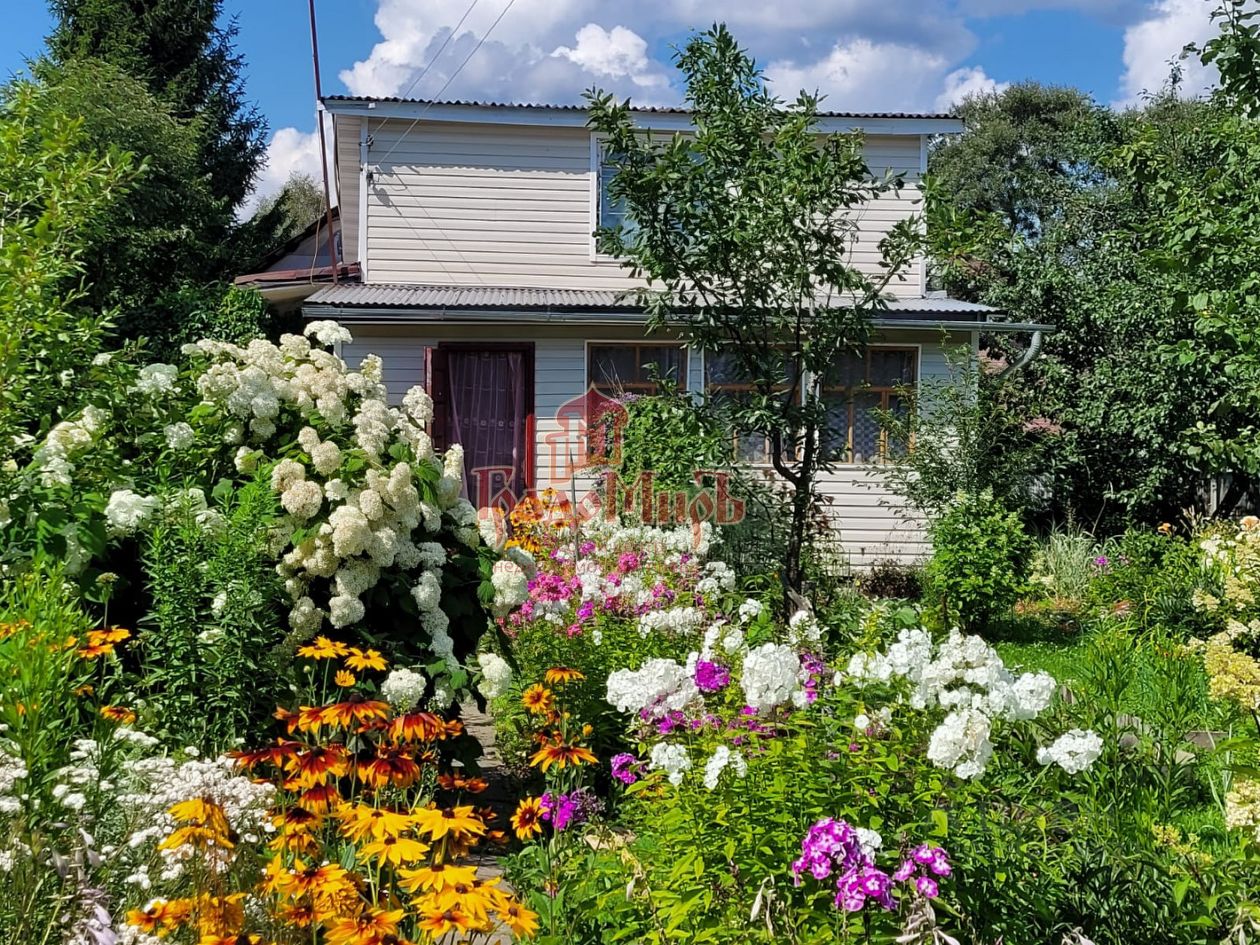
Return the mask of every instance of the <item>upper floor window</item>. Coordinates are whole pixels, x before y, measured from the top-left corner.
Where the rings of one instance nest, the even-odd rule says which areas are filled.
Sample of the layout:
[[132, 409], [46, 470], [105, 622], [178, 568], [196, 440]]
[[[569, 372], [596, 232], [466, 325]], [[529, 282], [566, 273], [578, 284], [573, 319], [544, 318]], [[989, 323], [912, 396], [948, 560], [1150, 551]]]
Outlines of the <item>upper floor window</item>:
[[617, 168], [599, 141], [595, 141], [593, 148], [593, 157], [596, 188], [596, 199], [594, 208], [595, 218], [592, 222], [592, 229], [607, 228], [621, 228], [624, 236], [629, 237], [637, 228], [633, 218], [629, 212], [624, 198], [616, 197], [610, 192], [610, 185], [617, 173]]
[[870, 346], [863, 351], [845, 353], [824, 378], [823, 395], [828, 414], [828, 423], [822, 437], [823, 453], [834, 462], [861, 464], [883, 462], [905, 453], [909, 444], [893, 439], [880, 422], [881, 411], [903, 416], [911, 408], [906, 394], [918, 384], [918, 349], [914, 347]]

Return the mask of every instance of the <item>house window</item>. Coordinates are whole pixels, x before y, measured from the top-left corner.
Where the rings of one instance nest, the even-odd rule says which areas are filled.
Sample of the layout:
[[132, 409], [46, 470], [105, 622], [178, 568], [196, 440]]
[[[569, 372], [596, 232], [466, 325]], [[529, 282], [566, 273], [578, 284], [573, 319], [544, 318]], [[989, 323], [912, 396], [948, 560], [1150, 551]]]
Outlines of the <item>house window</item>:
[[679, 387], [686, 387], [687, 353], [685, 348], [676, 344], [628, 342], [591, 344], [588, 348], [588, 382], [607, 397], [618, 397], [626, 393], [643, 395], [659, 393], [660, 387], [657, 378]]
[[638, 227], [630, 215], [624, 198], [616, 197], [610, 192], [610, 185], [617, 173], [617, 167], [597, 140], [593, 145], [592, 153], [596, 186], [595, 217], [592, 229], [606, 228], [615, 229], [620, 228], [624, 241], [630, 238]]
[[882, 462], [905, 453], [907, 446], [905, 442], [892, 441], [879, 422], [881, 410], [902, 416], [911, 408], [906, 394], [917, 386], [918, 368], [918, 349], [911, 347], [871, 346], [862, 351], [845, 353], [823, 380], [823, 397], [827, 407], [828, 423], [821, 439], [824, 456], [835, 462], [861, 464]]
[[[705, 358], [705, 388], [716, 402], [729, 398], [747, 398], [756, 387], [741, 370], [736, 358], [730, 354], [719, 352], [708, 352]], [[769, 436], [757, 433], [743, 433], [736, 431], [732, 435], [734, 457], [737, 461], [756, 464], [770, 464], [772, 460], [772, 450]], [[794, 452], [794, 445], [785, 442], [784, 447], [785, 457], [790, 458]], [[775, 390], [787, 392], [790, 387], [786, 384], [776, 385]], [[785, 367], [785, 377], [793, 372], [793, 366], [790, 362]], [[799, 391], [795, 391], [793, 399], [799, 399]]]

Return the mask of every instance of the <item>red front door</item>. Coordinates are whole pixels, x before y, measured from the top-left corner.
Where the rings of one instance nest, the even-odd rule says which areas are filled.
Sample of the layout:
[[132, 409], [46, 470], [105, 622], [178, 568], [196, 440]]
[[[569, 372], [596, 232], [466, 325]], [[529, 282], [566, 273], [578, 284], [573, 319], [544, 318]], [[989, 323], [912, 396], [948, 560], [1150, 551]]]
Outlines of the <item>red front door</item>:
[[429, 351], [429, 389], [435, 406], [434, 441], [439, 450], [458, 443], [464, 450], [464, 495], [477, 507], [493, 505], [509, 508], [533, 485], [534, 368], [533, 345], [523, 344], [444, 343]]

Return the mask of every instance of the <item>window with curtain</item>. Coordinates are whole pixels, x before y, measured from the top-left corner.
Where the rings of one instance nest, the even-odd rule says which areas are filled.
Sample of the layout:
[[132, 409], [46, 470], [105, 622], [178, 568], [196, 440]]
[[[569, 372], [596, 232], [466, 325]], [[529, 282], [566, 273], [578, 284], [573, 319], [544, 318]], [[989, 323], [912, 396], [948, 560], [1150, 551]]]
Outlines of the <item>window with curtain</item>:
[[918, 349], [913, 347], [871, 346], [862, 351], [846, 353], [823, 380], [823, 395], [828, 414], [828, 423], [822, 439], [823, 452], [831, 461], [857, 464], [880, 463], [904, 454], [910, 444], [892, 441], [877, 419], [881, 411], [903, 416], [911, 409], [907, 393], [916, 389], [918, 376]]

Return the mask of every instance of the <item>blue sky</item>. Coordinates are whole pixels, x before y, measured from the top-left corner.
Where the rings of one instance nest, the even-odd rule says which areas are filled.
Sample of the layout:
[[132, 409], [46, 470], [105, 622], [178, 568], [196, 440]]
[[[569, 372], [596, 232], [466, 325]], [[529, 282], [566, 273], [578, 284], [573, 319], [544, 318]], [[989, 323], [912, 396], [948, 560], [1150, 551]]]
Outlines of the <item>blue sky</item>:
[[[750, 47], [784, 95], [803, 87], [824, 91], [831, 107], [857, 110], [946, 108], [963, 95], [1027, 78], [1082, 87], [1104, 103], [1127, 103], [1164, 82], [1169, 62], [1186, 42], [1208, 36], [1209, 0], [775, 0], [637, 0], [633, 4], [606, 0], [317, 0], [325, 90], [332, 93], [437, 95], [505, 100], [572, 101], [593, 84], [648, 102], [669, 102], [677, 95], [669, 63], [670, 48], [693, 28], [721, 18]], [[248, 61], [247, 89], [269, 119], [274, 137], [260, 192], [277, 189], [292, 170], [315, 170], [317, 160], [306, 0], [225, 0], [225, 11], [239, 19], [239, 47]], [[0, 68], [6, 75], [22, 69], [24, 58], [39, 54], [51, 23], [44, 0], [8, 0], [9, 11], [0, 39]], [[1186, 85], [1194, 91], [1208, 80], [1191, 68]]]

